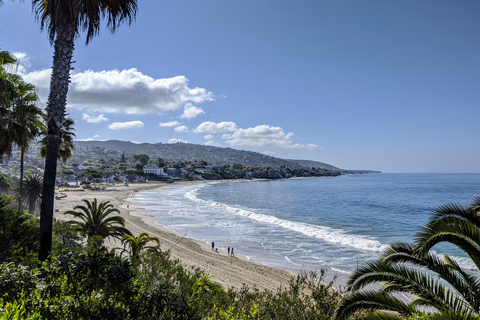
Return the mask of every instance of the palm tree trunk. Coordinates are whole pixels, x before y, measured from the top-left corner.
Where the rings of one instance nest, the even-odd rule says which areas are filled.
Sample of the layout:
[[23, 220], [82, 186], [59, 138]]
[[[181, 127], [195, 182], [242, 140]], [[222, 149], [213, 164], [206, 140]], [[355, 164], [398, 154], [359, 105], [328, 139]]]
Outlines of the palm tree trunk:
[[18, 201], [19, 201], [18, 206], [18, 211], [20, 212], [22, 208], [22, 202], [23, 194], [22, 190], [23, 184], [24, 166], [24, 150], [22, 147], [21, 151], [20, 168], [20, 178], [19, 193], [20, 197]]
[[40, 237], [39, 260], [43, 261], [46, 260], [51, 250], [52, 242], [52, 235], [54, 203], [54, 198], [56, 175], [57, 160], [61, 141], [61, 129], [65, 114], [66, 101], [70, 79], [71, 59], [73, 54], [74, 46], [75, 26], [65, 26], [62, 30], [58, 30], [54, 44], [54, 51], [53, 66], [50, 85], [50, 90], [47, 103], [47, 142], [45, 166], [40, 217]]

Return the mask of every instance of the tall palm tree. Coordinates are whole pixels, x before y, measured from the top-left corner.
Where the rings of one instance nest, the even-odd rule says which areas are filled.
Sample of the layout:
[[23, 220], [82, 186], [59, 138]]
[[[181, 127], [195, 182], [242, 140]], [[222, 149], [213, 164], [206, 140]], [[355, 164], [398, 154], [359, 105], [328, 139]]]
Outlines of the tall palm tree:
[[32, 214], [34, 213], [36, 206], [39, 202], [41, 198], [41, 194], [43, 185], [43, 178], [39, 175], [27, 175], [21, 184], [23, 185], [23, 190], [20, 189], [20, 187], [16, 188], [15, 193], [21, 196], [23, 201], [27, 203], [29, 208], [29, 213]]
[[86, 204], [74, 206], [74, 210], [66, 211], [65, 214], [70, 215], [78, 219], [70, 222], [73, 225], [78, 227], [78, 231], [84, 236], [90, 237], [93, 236], [100, 236], [104, 239], [110, 237], [121, 239], [126, 235], [131, 235], [131, 232], [125, 228], [125, 218], [118, 216], [110, 216], [115, 213], [119, 213], [121, 212], [108, 201], [103, 201], [99, 204], [96, 198], [91, 202], [85, 199], [81, 200]]
[[[153, 251], [157, 252], [159, 249], [160, 242], [158, 238], [149, 236], [148, 233], [142, 233], [136, 237], [129, 235], [125, 235], [122, 241], [123, 245], [124, 243], [124, 248], [123, 252], [128, 252], [132, 261], [137, 261], [139, 257], [142, 250]], [[158, 244], [154, 246], [146, 246], [150, 242], [155, 242]], [[129, 249], [126, 248], [129, 247]]]
[[[60, 159], [65, 163], [72, 155], [72, 151], [74, 148], [73, 138], [76, 136], [74, 132], [74, 120], [66, 117], [64, 120], [62, 129], [61, 141], [59, 151], [57, 158], [59, 161]], [[40, 145], [39, 154], [42, 158], [46, 159], [47, 141], [48, 135], [46, 126], [43, 126], [41, 133], [42, 137], [39, 142]], [[46, 115], [43, 115], [43, 119], [46, 120]]]
[[57, 159], [61, 142], [62, 128], [65, 116], [66, 101], [72, 65], [72, 57], [76, 38], [84, 31], [86, 35], [86, 44], [90, 42], [95, 35], [99, 33], [101, 20], [105, 19], [110, 32], [114, 32], [122, 22], [132, 23], [135, 18], [137, 9], [137, 0], [32, 0], [36, 16], [40, 23], [42, 29], [48, 32], [50, 41], [54, 44], [54, 53], [52, 73], [50, 83], [50, 90], [47, 102], [47, 147], [44, 178], [44, 188], [42, 194], [39, 259], [45, 261], [51, 249], [52, 237], [53, 209]]
[[[342, 302], [335, 314], [335, 319], [347, 319], [358, 311], [366, 311], [371, 312], [367, 319], [401, 319], [403, 315], [408, 315], [418, 311], [418, 306], [427, 306], [436, 311], [432, 314], [432, 319], [478, 319], [480, 315], [480, 278], [463, 270], [456, 262], [447, 255], [440, 258], [429, 249], [441, 242], [448, 242], [457, 246], [469, 255], [478, 268], [480, 233], [480, 198], [476, 198], [470, 206], [450, 205], [442, 206], [435, 210], [429, 222], [418, 234], [414, 245], [400, 243], [391, 245], [378, 261], [370, 262], [356, 271], [351, 277], [347, 283], [349, 294]], [[404, 293], [412, 294], [412, 299], [408, 303], [397, 298]], [[363, 290], [370, 284], [382, 285], [376, 290]]]

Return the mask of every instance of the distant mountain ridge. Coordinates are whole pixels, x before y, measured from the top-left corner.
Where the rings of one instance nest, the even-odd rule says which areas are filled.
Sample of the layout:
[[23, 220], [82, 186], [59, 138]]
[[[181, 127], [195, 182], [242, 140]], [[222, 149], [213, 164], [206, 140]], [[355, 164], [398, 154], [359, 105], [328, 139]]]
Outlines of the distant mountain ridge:
[[309, 160], [301, 160], [283, 159], [270, 156], [256, 152], [240, 150], [229, 148], [218, 147], [186, 143], [175, 143], [171, 144], [159, 143], [155, 144], [147, 143], [138, 144], [126, 141], [112, 140], [106, 141], [74, 141], [75, 147], [96, 147], [128, 154], [147, 154], [152, 160], [160, 157], [166, 161], [205, 161], [210, 165], [226, 165], [241, 164], [245, 166], [254, 166], [278, 168], [283, 166], [293, 168], [317, 168], [333, 170], [347, 171], [326, 163]]

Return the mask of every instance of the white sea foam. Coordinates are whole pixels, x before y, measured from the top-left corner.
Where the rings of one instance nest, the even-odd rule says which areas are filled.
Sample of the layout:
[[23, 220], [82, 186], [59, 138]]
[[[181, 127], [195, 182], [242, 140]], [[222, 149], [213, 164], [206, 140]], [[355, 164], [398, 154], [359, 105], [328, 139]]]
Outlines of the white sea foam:
[[300, 267], [304, 267], [304, 265], [297, 263], [292, 260], [287, 256], [285, 256], [285, 258], [288, 262], [292, 264]]
[[[454, 260], [463, 270], [469, 271], [473, 271], [477, 272], [479, 271], [475, 264], [471, 258], [467, 257], [450, 256], [450, 258]], [[442, 254], [437, 255], [443, 258], [444, 255]], [[436, 253], [435, 251], [432, 252]]]
[[332, 271], [335, 271], [333, 272], [349, 275], [353, 274], [352, 273], [341, 269], [336, 269], [338, 268], [331, 267]]
[[351, 234], [347, 234], [345, 230], [329, 228], [330, 227], [318, 226], [300, 222], [296, 222], [278, 218], [270, 215], [262, 214], [247, 210], [232, 207], [225, 204], [209, 200], [205, 200], [201, 199], [196, 196], [198, 189], [194, 189], [186, 193], [185, 197], [193, 201], [214, 207], [219, 207], [230, 212], [259, 222], [278, 226], [297, 232], [301, 233], [307, 236], [338, 245], [351, 247], [362, 250], [366, 250], [376, 252], [380, 252], [389, 246], [387, 246], [374, 239], [363, 236]]

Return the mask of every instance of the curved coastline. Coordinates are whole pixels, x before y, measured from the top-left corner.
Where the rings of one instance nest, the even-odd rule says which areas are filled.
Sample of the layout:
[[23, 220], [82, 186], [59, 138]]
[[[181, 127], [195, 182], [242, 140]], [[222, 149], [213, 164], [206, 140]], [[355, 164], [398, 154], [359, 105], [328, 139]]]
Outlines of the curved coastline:
[[[252, 288], [275, 290], [281, 286], [285, 286], [291, 277], [297, 275], [292, 271], [276, 268], [248, 261], [244, 256], [229, 257], [226, 252], [221, 250], [217, 253], [212, 251], [209, 245], [201, 241], [185, 237], [155, 223], [159, 218], [143, 215], [143, 210], [130, 207], [134, 206], [142, 206], [141, 202], [134, 201], [135, 193], [154, 189], [171, 187], [172, 184], [158, 183], [150, 183], [148, 184], [133, 184], [129, 186], [117, 185], [108, 187], [104, 190], [66, 191], [67, 197], [55, 201], [55, 208], [59, 211], [54, 215], [59, 219], [66, 219], [63, 213], [81, 203], [82, 199], [91, 199], [96, 198], [100, 201], [109, 201], [120, 210], [121, 214], [126, 219], [126, 227], [136, 235], [145, 232], [160, 239], [162, 250], [170, 250], [172, 257], [180, 260], [185, 266], [198, 267], [206, 272], [212, 279], [226, 288], [241, 288], [244, 284]], [[120, 241], [108, 241], [107, 246], [114, 248], [121, 247]], [[194, 181], [192, 182], [179, 182], [172, 185], [185, 185], [204, 183], [208, 181]], [[228, 179], [214, 182], [228, 182]]]

